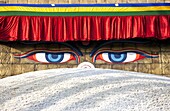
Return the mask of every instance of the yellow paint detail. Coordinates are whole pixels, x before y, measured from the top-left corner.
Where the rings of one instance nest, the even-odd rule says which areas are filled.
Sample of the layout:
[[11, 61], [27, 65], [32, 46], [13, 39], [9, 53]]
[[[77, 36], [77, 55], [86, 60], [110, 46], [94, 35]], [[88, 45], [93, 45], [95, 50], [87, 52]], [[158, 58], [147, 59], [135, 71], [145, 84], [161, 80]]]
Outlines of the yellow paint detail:
[[130, 12], [131, 10], [131, 12], [135, 11], [133, 12], [144, 11], [159, 11], [170, 10], [170, 6], [158, 6], [142, 7], [54, 7], [50, 8], [42, 7], [44, 8], [40, 7], [31, 7], [15, 6], [2, 6], [1, 8], [0, 6], [0, 11], [20, 11], [37, 12]]

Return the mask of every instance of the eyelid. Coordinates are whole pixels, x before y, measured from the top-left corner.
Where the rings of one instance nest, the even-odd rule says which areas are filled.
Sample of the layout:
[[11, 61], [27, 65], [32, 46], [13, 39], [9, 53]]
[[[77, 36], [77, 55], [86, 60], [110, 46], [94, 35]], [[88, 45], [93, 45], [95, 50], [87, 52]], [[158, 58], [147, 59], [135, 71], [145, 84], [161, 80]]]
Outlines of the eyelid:
[[134, 52], [138, 54], [140, 54], [146, 57], [151, 58], [157, 58], [158, 56], [158, 54], [150, 54], [144, 51], [140, 50], [136, 49], [138, 50], [131, 49], [127, 49], [117, 50], [109, 50], [101, 49], [103, 50], [99, 50], [93, 55], [92, 60], [94, 62], [97, 56], [100, 54], [105, 52], [106, 53], [111, 53], [109, 52], [113, 53], [117, 53], [130, 52]]
[[14, 55], [15, 58], [27, 58], [27, 57], [37, 53], [70, 53], [75, 55], [76, 57], [77, 62], [78, 62], [79, 64], [80, 60], [79, 56], [76, 52], [67, 50], [62, 51], [56, 50], [32, 50], [30, 51], [29, 51], [23, 54], [18, 55]]

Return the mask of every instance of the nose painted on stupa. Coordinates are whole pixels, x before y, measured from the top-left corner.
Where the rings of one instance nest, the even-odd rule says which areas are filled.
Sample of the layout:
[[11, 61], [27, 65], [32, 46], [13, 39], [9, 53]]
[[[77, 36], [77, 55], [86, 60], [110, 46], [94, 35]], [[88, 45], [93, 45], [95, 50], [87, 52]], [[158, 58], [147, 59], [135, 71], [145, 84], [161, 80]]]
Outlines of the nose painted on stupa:
[[82, 69], [87, 68], [95, 68], [95, 67], [92, 63], [88, 62], [83, 62], [79, 64], [77, 68], [84, 68]]

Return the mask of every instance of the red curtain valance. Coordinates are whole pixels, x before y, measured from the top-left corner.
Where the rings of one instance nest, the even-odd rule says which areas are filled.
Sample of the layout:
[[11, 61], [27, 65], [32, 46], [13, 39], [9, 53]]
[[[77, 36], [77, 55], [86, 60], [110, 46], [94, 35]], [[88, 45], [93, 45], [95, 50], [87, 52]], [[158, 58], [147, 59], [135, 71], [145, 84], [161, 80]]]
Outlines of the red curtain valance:
[[73, 41], [79, 41], [102, 40], [112, 40], [136, 38], [152, 38], [165, 39], [170, 38], [170, 15], [160, 15], [156, 16], [113, 16], [109, 17], [99, 16], [88, 16], [66, 17], [59, 17], [37, 16], [0, 16], [0, 40], [15, 41], [17, 40], [22, 41], [54, 41], [58, 42]]

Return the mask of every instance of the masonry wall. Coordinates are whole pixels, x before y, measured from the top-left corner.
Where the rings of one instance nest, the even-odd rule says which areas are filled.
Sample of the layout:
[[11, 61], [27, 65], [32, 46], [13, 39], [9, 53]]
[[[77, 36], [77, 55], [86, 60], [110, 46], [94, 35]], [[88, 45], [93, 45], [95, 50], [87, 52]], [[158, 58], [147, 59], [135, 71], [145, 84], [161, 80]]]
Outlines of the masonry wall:
[[1, 42], [0, 45], [0, 75], [1, 79], [3, 77], [20, 74], [22, 73], [40, 70], [50, 69], [57, 68], [76, 68], [80, 63], [85, 62], [89, 62], [93, 64], [97, 68], [103, 68], [124, 70], [131, 71], [141, 72], [155, 74], [166, 76], [170, 76], [170, 43], [169, 45], [170, 40], [162, 41], [158, 41], [152, 40], [151, 43], [144, 44], [132, 43], [112, 43], [105, 46], [101, 49], [109, 50], [113, 51], [118, 50], [120, 51], [126, 49], [135, 50], [139, 50], [144, 51], [150, 54], [158, 54], [159, 57], [155, 58], [146, 58], [134, 62], [118, 64], [113, 63], [113, 64], [105, 62], [106, 61], [97, 60], [95, 64], [92, 60], [92, 57], [90, 57], [90, 54], [96, 45], [100, 44], [100, 42], [91, 42], [90, 45], [89, 45], [85, 47], [81, 45], [80, 46], [81, 42], [74, 42], [68, 43], [74, 45], [80, 49], [84, 56], [80, 56], [80, 62], [78, 63], [74, 60], [65, 63], [59, 64], [60, 63], [55, 63], [45, 64], [40, 62], [36, 62], [27, 58], [15, 58], [15, 55], [21, 55], [33, 50], [40, 50], [59, 51], [66, 52], [64, 51], [69, 50], [71, 49], [60, 44], [55, 43], [51, 43], [31, 44], [27, 43], [7, 42]]

